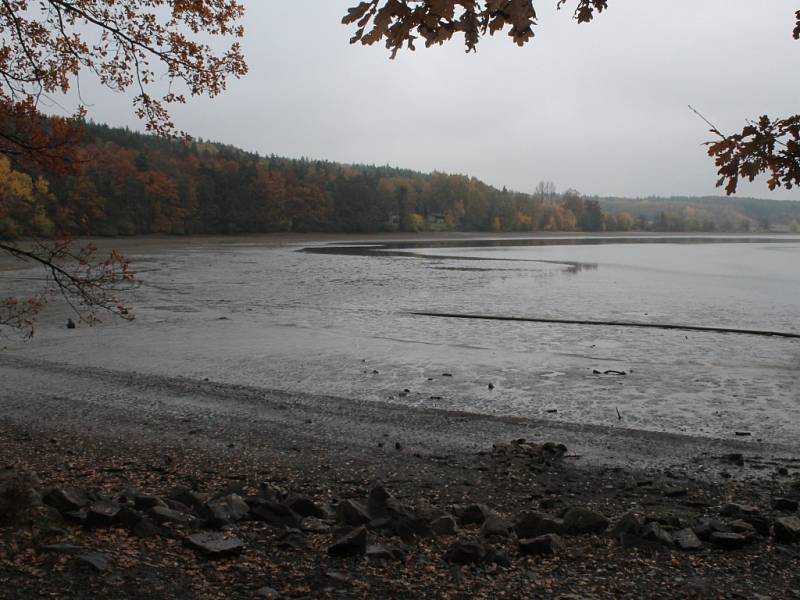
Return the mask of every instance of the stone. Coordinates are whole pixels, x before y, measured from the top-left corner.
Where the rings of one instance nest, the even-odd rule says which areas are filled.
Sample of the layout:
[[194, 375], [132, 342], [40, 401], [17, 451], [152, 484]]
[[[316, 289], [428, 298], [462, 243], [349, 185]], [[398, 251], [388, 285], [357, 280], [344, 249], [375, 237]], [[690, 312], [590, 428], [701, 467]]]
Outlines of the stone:
[[165, 507], [167, 506], [161, 497], [149, 495], [139, 495], [134, 500], [134, 505], [137, 510], [144, 511], [157, 506]]
[[496, 515], [490, 515], [482, 524], [480, 532], [482, 537], [487, 538], [497, 537], [502, 538], [508, 538], [513, 527], [510, 522]]
[[730, 532], [715, 532], [711, 534], [710, 539], [711, 543], [720, 548], [726, 550], [730, 550], [742, 548], [751, 541], [750, 537], [742, 534]]
[[698, 550], [702, 548], [702, 542], [691, 528], [684, 528], [674, 533], [673, 535], [675, 542], [680, 549], [689, 551], [694, 550]]
[[724, 517], [735, 518], [740, 518], [744, 516], [757, 516], [761, 514], [758, 508], [752, 506], [734, 503], [729, 503], [722, 506], [719, 514]]
[[359, 526], [340, 538], [332, 545], [328, 549], [328, 555], [335, 557], [342, 557], [363, 555], [366, 551], [367, 543], [367, 529], [363, 526]]
[[507, 568], [511, 567], [511, 561], [507, 551], [499, 549], [489, 549], [485, 558], [484, 561], [491, 564], [494, 564], [500, 567]]
[[483, 504], [472, 504], [463, 507], [457, 512], [461, 526], [474, 524], [477, 525], [482, 525], [485, 520], [490, 516], [496, 514], [489, 507]]
[[182, 506], [170, 506], [174, 509], [186, 512], [185, 508], [195, 510], [199, 510], [205, 505], [208, 500], [208, 495], [195, 490], [184, 488], [175, 488], [164, 501], [169, 505], [173, 504], [169, 501], [179, 502]]
[[197, 525], [198, 519], [192, 515], [169, 508], [159, 506], [155, 506], [148, 511], [148, 515], [155, 521], [160, 524], [165, 523], [173, 523], [187, 525]]
[[86, 567], [96, 572], [105, 572], [111, 567], [111, 558], [106, 555], [97, 553], [91, 553], [89, 554], [81, 555], [76, 558], [77, 564], [82, 567]]
[[691, 527], [695, 534], [702, 540], [710, 541], [711, 535], [715, 532], [727, 533], [731, 530], [726, 523], [716, 519], [700, 518]]
[[300, 523], [300, 529], [305, 532], [309, 533], [320, 534], [330, 532], [331, 526], [327, 523], [318, 518], [311, 516], [303, 518]]
[[298, 528], [300, 521], [299, 516], [286, 506], [278, 502], [270, 500], [259, 499], [258, 501], [250, 505], [250, 514], [255, 519], [266, 523], [274, 527], [283, 527]]
[[47, 545], [40, 547], [41, 551], [48, 553], [61, 554], [76, 554], [83, 551], [85, 549], [80, 546], [72, 544], [60, 543], [62, 544], [53, 544]]
[[150, 538], [158, 536], [162, 534], [162, 529], [149, 518], [143, 518], [131, 529], [131, 533], [136, 537], [141, 538]]
[[131, 529], [142, 520], [142, 513], [127, 505], [123, 505], [120, 509], [116, 519], [119, 524], [127, 529]]
[[794, 499], [784, 498], [774, 498], [772, 502], [772, 506], [774, 510], [785, 512], [798, 512], [798, 501]]
[[265, 600], [281, 600], [282, 598], [281, 594], [273, 588], [267, 586], [260, 588], [254, 592], [254, 597]]
[[238, 494], [230, 494], [207, 502], [199, 511], [200, 516], [206, 519], [210, 527], [223, 527], [242, 520], [250, 515], [250, 507]]
[[656, 542], [665, 546], [670, 547], [674, 546], [674, 541], [672, 535], [667, 531], [657, 522], [648, 522], [643, 528], [640, 535], [643, 539]]
[[368, 496], [366, 508], [371, 518], [390, 517], [392, 512], [392, 509], [396, 507], [397, 503], [396, 499], [381, 485], [376, 485], [371, 488]]
[[792, 516], [787, 517], [776, 518], [773, 526], [774, 536], [779, 542], [786, 543], [793, 543], [800, 540], [800, 518]]
[[605, 516], [598, 512], [590, 510], [586, 508], [570, 508], [564, 515], [564, 531], [569, 534], [574, 535], [579, 535], [601, 533], [608, 529], [609, 521]]
[[62, 515], [65, 521], [82, 526], [85, 525], [87, 517], [87, 512], [84, 508], [80, 510], [63, 512]]
[[483, 544], [472, 542], [455, 542], [449, 546], [445, 554], [445, 560], [449, 562], [462, 565], [473, 564], [483, 561], [487, 554], [487, 549]]
[[369, 545], [366, 549], [365, 554], [367, 558], [374, 560], [389, 560], [404, 561], [406, 558], [406, 552], [397, 546], [391, 545]]
[[44, 503], [55, 508], [63, 513], [65, 512], [76, 511], [88, 505], [89, 501], [86, 492], [81, 489], [73, 487], [58, 487], [50, 490], [43, 498]]
[[626, 512], [614, 526], [611, 532], [617, 538], [624, 534], [634, 535], [636, 536], [640, 535], [643, 527], [643, 524], [638, 516], [632, 512]]
[[183, 539], [183, 545], [186, 547], [196, 551], [210, 559], [218, 559], [238, 556], [242, 552], [244, 545], [240, 539], [234, 536], [227, 536], [224, 534], [216, 532], [203, 532], [188, 536]]
[[435, 534], [442, 535], [455, 535], [458, 531], [458, 526], [456, 520], [452, 515], [447, 514], [436, 518], [430, 522], [431, 529]]
[[292, 511], [301, 517], [314, 517], [318, 519], [322, 519], [327, 517], [327, 512], [321, 507], [308, 497], [302, 496], [291, 496], [285, 503]]
[[420, 536], [426, 537], [433, 535], [430, 525], [425, 519], [413, 516], [397, 516], [392, 521], [392, 528], [395, 534], [400, 537], [403, 541], [408, 543], [412, 542], [415, 537]]
[[105, 500], [101, 500], [92, 504], [86, 511], [86, 517], [85, 526], [89, 528], [99, 528], [110, 527], [116, 523], [117, 517], [120, 511], [120, 506], [115, 502]]
[[514, 528], [519, 538], [533, 538], [550, 533], [561, 534], [564, 532], [564, 522], [559, 519], [555, 519], [538, 512], [529, 511], [520, 514], [515, 520]]
[[278, 548], [295, 550], [299, 551], [308, 548], [308, 541], [302, 533], [296, 530], [289, 530], [282, 535], [279, 539], [277, 544]]
[[556, 534], [545, 534], [534, 538], [520, 539], [518, 545], [520, 552], [526, 555], [552, 555], [556, 554], [562, 550], [564, 546], [562, 538]]
[[738, 519], [729, 523], [730, 530], [735, 533], [749, 534], [751, 535], [756, 533], [756, 528], [750, 523], [742, 519]]
[[336, 516], [337, 520], [345, 524], [356, 527], [369, 523], [372, 519], [366, 508], [362, 503], [352, 500], [346, 500], [339, 501], [336, 507]]

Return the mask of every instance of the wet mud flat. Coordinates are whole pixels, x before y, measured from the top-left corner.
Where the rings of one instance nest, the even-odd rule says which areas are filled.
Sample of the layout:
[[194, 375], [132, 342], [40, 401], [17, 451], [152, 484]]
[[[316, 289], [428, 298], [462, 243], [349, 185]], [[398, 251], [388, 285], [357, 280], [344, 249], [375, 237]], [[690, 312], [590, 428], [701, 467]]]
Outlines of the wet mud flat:
[[[800, 540], [784, 527], [797, 518], [800, 463], [790, 447], [745, 440], [720, 440], [651, 432], [576, 426], [282, 392], [182, 377], [168, 377], [3, 357], [0, 361], [2, 380], [18, 382], [16, 389], [4, 393], [0, 429], [0, 488], [11, 474], [36, 473], [40, 495], [53, 505], [54, 490], [76, 489], [87, 498], [76, 510], [30, 514], [0, 525], [0, 597], [127, 598], [677, 598], [800, 598]], [[235, 496], [248, 502], [248, 516], [212, 524], [207, 503]], [[186, 541], [216, 542], [232, 553], [217, 556]], [[312, 505], [322, 512], [309, 522], [298, 517]], [[47, 393], [24, 383], [50, 379]], [[153, 530], [143, 535], [141, 521], [155, 521]], [[105, 520], [108, 505], [123, 512]], [[153, 513], [153, 504], [163, 501], [168, 510]]]

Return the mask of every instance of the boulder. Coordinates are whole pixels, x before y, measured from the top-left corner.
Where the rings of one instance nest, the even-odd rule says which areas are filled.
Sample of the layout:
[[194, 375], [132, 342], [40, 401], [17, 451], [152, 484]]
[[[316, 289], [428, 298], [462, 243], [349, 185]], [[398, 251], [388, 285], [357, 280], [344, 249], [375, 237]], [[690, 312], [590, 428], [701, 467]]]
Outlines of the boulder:
[[487, 518], [495, 514], [489, 507], [483, 504], [472, 504], [465, 506], [456, 511], [461, 525], [463, 526], [475, 524], [476, 525], [482, 525]]
[[345, 499], [339, 502], [336, 506], [336, 516], [337, 520], [347, 525], [357, 527], [369, 523], [372, 519], [366, 508], [362, 503], [352, 500]]
[[674, 533], [673, 535], [675, 542], [680, 549], [689, 551], [702, 549], [702, 541], [697, 536], [691, 528], [685, 528]]
[[266, 523], [274, 527], [283, 527], [298, 528], [300, 521], [299, 516], [286, 506], [276, 501], [259, 499], [250, 506], [250, 514], [255, 519]]
[[187, 525], [194, 525], [198, 523], [198, 519], [192, 515], [165, 507], [157, 506], [150, 509], [147, 514], [155, 521], [160, 524], [165, 523], [173, 523]]
[[608, 519], [601, 513], [585, 508], [570, 508], [564, 515], [564, 531], [569, 534], [574, 535], [579, 535], [601, 533], [605, 531], [608, 527], [609, 523]]
[[365, 554], [367, 558], [374, 560], [387, 560], [404, 561], [406, 558], [406, 552], [397, 546], [391, 545], [369, 545], [366, 549]]
[[340, 538], [332, 545], [328, 549], [328, 555], [335, 557], [357, 556], [365, 554], [367, 546], [367, 529], [363, 526], [359, 526]]
[[781, 517], [776, 519], [773, 526], [774, 536], [779, 542], [786, 543], [793, 543], [800, 540], [800, 518], [792, 516], [787, 517]]
[[487, 554], [487, 549], [483, 544], [474, 542], [455, 542], [449, 546], [445, 554], [445, 560], [449, 562], [462, 565], [473, 564], [483, 561]]
[[487, 538], [497, 537], [502, 538], [508, 538], [513, 527], [511, 523], [497, 515], [490, 515], [482, 524], [480, 532], [482, 537]]
[[213, 532], [203, 532], [188, 536], [183, 539], [183, 545], [188, 548], [192, 549], [210, 559], [218, 559], [238, 556], [243, 551], [243, 543], [239, 538], [232, 536], [227, 536], [221, 533]]
[[440, 535], [455, 535], [458, 531], [458, 526], [456, 520], [452, 515], [447, 514], [436, 518], [430, 522], [430, 526], [433, 533]]
[[730, 532], [715, 532], [710, 535], [710, 542], [719, 548], [726, 550], [732, 550], [741, 548], [747, 545], [751, 541], [751, 537], [746, 535]]
[[556, 554], [562, 550], [564, 546], [562, 538], [556, 534], [545, 534], [534, 538], [520, 539], [518, 544], [520, 553], [527, 555], [552, 555]]
[[291, 496], [285, 503], [292, 511], [301, 517], [313, 517], [319, 519], [327, 518], [327, 513], [324, 509], [309, 498], [305, 496]]
[[97, 528], [110, 527], [116, 523], [120, 510], [120, 506], [115, 502], [105, 500], [101, 500], [90, 505], [86, 512], [86, 519], [84, 525], [89, 528]]
[[564, 522], [559, 519], [555, 519], [541, 513], [532, 511], [519, 514], [514, 523], [514, 528], [519, 538], [533, 538], [550, 533], [561, 534], [564, 532]]
[[671, 534], [667, 531], [657, 522], [648, 522], [642, 529], [640, 536], [646, 540], [655, 542], [671, 548], [674, 544], [674, 540]]
[[199, 512], [200, 516], [206, 519], [211, 527], [223, 527], [239, 521], [249, 516], [250, 512], [250, 507], [238, 494], [230, 494], [205, 503]]
[[76, 511], [88, 505], [89, 501], [88, 497], [85, 491], [81, 489], [73, 487], [57, 487], [50, 490], [43, 498], [44, 503], [55, 508], [63, 513], [65, 512]]

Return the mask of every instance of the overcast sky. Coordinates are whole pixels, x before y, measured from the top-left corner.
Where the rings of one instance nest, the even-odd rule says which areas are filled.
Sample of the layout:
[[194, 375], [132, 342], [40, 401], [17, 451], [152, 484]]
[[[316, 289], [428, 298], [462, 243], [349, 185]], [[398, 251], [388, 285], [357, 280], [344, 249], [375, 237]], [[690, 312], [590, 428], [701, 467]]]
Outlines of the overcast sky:
[[[534, 41], [519, 49], [504, 34], [482, 40], [477, 53], [465, 54], [461, 39], [444, 46], [402, 53], [392, 62], [383, 47], [350, 46], [351, 29], [340, 24], [341, 16], [358, 0], [243, 0], [247, 8], [245, 49], [251, 71], [245, 79], [232, 82], [226, 94], [213, 100], [197, 99], [173, 112], [178, 126], [195, 136], [227, 143], [263, 153], [471, 174], [493, 185], [531, 192], [540, 180], [553, 180], [560, 191], [571, 186], [586, 194], [638, 196], [718, 194], [714, 167], [701, 144], [710, 137], [706, 125], [686, 108], [691, 103], [726, 132], [741, 129], [746, 118], [766, 113], [774, 116], [800, 113], [800, 43], [791, 38], [797, 0], [611, 0], [609, 10], [589, 25], [576, 25], [569, 10], [555, 11], [556, 0], [537, 0], [540, 22]], [[83, 99], [90, 103], [89, 115], [97, 121], [140, 128], [130, 106], [130, 98], [103, 92], [85, 77], [81, 81]], [[800, 200], [800, 191], [770, 193], [764, 184], [740, 186], [740, 195]]]

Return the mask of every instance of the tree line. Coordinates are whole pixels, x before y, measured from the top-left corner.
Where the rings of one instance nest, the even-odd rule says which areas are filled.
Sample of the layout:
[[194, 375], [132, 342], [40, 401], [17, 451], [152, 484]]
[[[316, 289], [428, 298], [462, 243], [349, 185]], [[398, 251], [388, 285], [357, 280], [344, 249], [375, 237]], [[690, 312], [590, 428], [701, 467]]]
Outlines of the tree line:
[[[12, 159], [0, 156], [0, 236], [7, 239], [30, 236], [48, 237], [55, 232], [104, 236], [151, 234], [224, 234], [274, 232], [356, 232], [481, 231], [488, 232], [563, 231], [747, 231], [771, 226], [757, 203], [696, 206], [671, 202], [653, 211], [660, 201], [585, 197], [572, 189], [559, 194], [552, 183], [541, 182], [531, 194], [498, 189], [469, 176], [436, 172], [425, 173], [385, 166], [347, 165], [328, 161], [262, 156], [230, 146], [202, 141], [185, 142], [89, 123], [81, 145], [81, 171], [58, 175], [15, 164]], [[776, 203], [795, 210], [779, 217], [789, 224], [792, 214], [800, 218], [799, 203]]]

